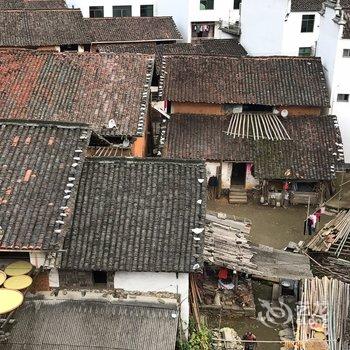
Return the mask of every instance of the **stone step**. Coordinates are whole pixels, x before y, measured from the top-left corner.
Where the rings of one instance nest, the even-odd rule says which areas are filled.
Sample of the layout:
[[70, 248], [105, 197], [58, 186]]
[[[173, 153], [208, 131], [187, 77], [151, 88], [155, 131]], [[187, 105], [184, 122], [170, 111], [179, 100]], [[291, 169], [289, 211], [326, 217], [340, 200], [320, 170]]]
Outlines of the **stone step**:
[[247, 199], [247, 195], [245, 194], [241, 194], [243, 195], [231, 195], [230, 194], [229, 199]]
[[231, 199], [230, 197], [229, 202], [231, 204], [243, 204], [247, 203], [247, 199]]

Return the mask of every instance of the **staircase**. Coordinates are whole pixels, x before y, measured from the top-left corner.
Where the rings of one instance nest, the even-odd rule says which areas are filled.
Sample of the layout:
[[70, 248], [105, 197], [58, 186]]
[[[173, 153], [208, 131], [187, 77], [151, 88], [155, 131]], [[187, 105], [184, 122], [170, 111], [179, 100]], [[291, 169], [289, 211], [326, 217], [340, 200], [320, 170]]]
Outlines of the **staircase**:
[[247, 193], [243, 185], [231, 185], [231, 186], [229, 194], [229, 203], [232, 204], [242, 204], [247, 203]]

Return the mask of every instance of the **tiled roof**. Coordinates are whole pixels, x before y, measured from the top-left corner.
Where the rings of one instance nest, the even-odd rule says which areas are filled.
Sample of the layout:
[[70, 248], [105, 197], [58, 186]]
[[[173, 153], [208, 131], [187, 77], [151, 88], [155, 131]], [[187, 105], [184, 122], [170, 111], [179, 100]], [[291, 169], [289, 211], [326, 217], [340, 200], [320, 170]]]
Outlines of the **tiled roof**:
[[[153, 69], [153, 57], [144, 55], [91, 54], [73, 54], [45, 53], [34, 51], [13, 51], [0, 53], [0, 118], [42, 120], [50, 121], [81, 122], [89, 124], [104, 135], [142, 135], [144, 131], [144, 121], [147, 111], [149, 90]], [[112, 119], [116, 122], [116, 128], [108, 129], [108, 122]]]
[[38, 9], [55, 9], [66, 8], [66, 4], [65, 0], [0, 0], [0, 10], [4, 10], [25, 9], [31, 9], [29, 10]]
[[191, 272], [197, 263], [201, 264], [200, 258], [203, 248], [203, 231], [193, 233], [193, 229], [203, 227], [205, 216], [205, 183], [198, 181], [205, 178], [204, 163], [199, 161], [184, 161], [153, 159], [112, 158], [97, 159], [90, 158], [85, 162], [79, 189], [71, 234], [66, 238], [64, 247], [67, 251], [62, 258], [62, 268], [77, 270], [134, 271], [159, 272]]
[[127, 42], [150, 41], [158, 41], [177, 40], [182, 39], [181, 35], [171, 17], [160, 17], [130, 17], [98, 18], [85, 18], [84, 20], [88, 29], [90, 30], [93, 42], [107, 42], [111, 43], [116, 42]]
[[115, 53], [134, 53], [149, 54], [153, 54], [153, 56], [156, 52], [156, 46], [157, 46], [155, 42], [138, 42], [136, 43], [129, 43], [107, 44], [98, 44], [96, 47], [98, 52]]
[[173, 43], [156, 45], [155, 43], [145, 43], [123, 44], [101, 44], [97, 45], [98, 52], [105, 52], [124, 53], [122, 52], [139, 53], [156, 54], [156, 65], [157, 73], [160, 73], [162, 58], [165, 55], [202, 55], [225, 56], [243, 56], [247, 54], [244, 48], [240, 45], [238, 41], [234, 39], [214, 39], [212, 40], [204, 40], [193, 43]]
[[0, 11], [0, 47], [31, 47], [50, 46], [76, 44], [89, 44], [91, 40], [89, 33], [85, 28], [80, 10], [62, 9], [64, 10], [22, 10]]
[[76, 193], [75, 181], [78, 181], [82, 168], [82, 164], [91, 133], [86, 126], [72, 125], [68, 126], [58, 125], [13, 123], [0, 121], [0, 225], [2, 229], [0, 233], [0, 249], [34, 249], [45, 250], [62, 248], [64, 237], [66, 233], [70, 228]]
[[223, 132], [227, 130], [231, 116], [172, 115], [168, 128], [167, 138], [165, 146], [165, 156], [171, 158], [219, 160], [242, 162], [253, 162], [256, 176], [261, 179], [288, 179], [327, 180], [333, 178], [335, 166], [340, 158], [339, 154], [342, 149], [339, 129], [335, 124], [335, 117], [331, 116], [313, 117], [290, 117], [282, 122], [292, 140], [276, 141], [235, 138]]
[[275, 106], [329, 106], [329, 99], [325, 76], [320, 58], [288, 57], [224, 57], [188, 56], [165, 56], [163, 60], [164, 65], [160, 82], [160, 97], [171, 101], [204, 103], [229, 104], [257, 104]]
[[161, 350], [174, 350], [175, 346], [178, 320], [176, 305], [168, 304], [150, 304], [133, 302], [129, 303], [87, 300], [61, 300], [28, 300], [16, 314], [16, 322], [6, 343], [1, 343], [1, 350], [80, 350], [113, 349]]
[[294, 12], [317, 12], [321, 10], [322, 8], [322, 4], [325, 0], [292, 0], [291, 3], [291, 11]]

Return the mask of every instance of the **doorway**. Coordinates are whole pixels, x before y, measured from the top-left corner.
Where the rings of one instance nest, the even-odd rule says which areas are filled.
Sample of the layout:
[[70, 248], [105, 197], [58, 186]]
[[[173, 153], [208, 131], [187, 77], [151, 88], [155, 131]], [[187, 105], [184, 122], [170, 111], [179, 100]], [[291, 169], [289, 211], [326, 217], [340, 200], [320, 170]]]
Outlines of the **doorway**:
[[244, 186], [246, 181], [246, 163], [233, 163], [231, 177], [231, 185], [240, 185]]

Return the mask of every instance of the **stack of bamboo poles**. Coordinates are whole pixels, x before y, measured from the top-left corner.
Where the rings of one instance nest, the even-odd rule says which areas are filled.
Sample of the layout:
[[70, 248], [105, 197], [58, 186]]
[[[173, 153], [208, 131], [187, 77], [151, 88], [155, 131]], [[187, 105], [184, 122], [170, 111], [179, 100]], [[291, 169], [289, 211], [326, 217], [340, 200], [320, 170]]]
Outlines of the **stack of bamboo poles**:
[[337, 256], [339, 256], [348, 239], [350, 238], [350, 211], [344, 210], [337, 214], [335, 218], [325, 225], [310, 241], [307, 245], [307, 248], [313, 251], [320, 252], [327, 252], [331, 247], [336, 245], [337, 247], [335, 250]]
[[341, 350], [345, 348], [346, 339], [345, 338], [348, 333], [347, 326], [349, 319], [350, 285], [337, 280], [324, 277], [321, 279], [317, 278], [303, 280], [301, 304], [298, 310], [297, 317], [296, 341], [305, 345], [300, 349], [307, 350], [313, 349], [312, 345], [312, 341], [316, 341], [315, 345], [315, 349]]

